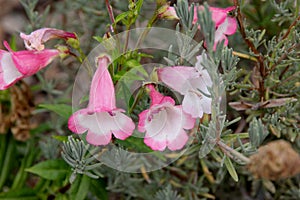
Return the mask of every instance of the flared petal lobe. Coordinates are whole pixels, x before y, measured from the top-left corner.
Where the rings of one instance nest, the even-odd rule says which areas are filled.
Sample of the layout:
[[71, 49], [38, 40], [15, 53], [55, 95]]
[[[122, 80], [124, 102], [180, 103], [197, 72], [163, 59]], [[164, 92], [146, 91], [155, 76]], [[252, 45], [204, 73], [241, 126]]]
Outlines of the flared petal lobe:
[[36, 50], [40, 51], [44, 49], [45, 48], [44, 43], [51, 39], [60, 38], [67, 40], [70, 38], [77, 39], [77, 36], [73, 33], [67, 32], [62, 30], [51, 28], [42, 28], [35, 31], [28, 35], [24, 34], [25, 33], [20, 33], [20, 37], [24, 40], [25, 47], [29, 50]]
[[76, 112], [69, 118], [68, 125], [69, 129], [73, 132], [77, 134], [81, 134], [87, 132], [86, 138], [87, 142], [93, 145], [107, 145], [111, 140], [113, 135], [117, 138], [123, 140], [130, 136], [135, 128], [135, 125], [131, 118], [125, 115], [121, 109], [116, 108], [115, 95], [113, 83], [107, 68], [110, 61], [110, 58], [107, 56], [103, 56], [98, 58], [97, 66], [98, 66], [92, 80], [89, 99], [89, 103], [88, 107], [80, 110]]
[[68, 124], [70, 130], [75, 133], [80, 134], [84, 133], [84, 132], [88, 131], [86, 139], [87, 139], [88, 143], [95, 145], [107, 145], [111, 140], [112, 134], [117, 138], [123, 140], [130, 136], [134, 130], [135, 126], [131, 119], [127, 116], [119, 111], [105, 112], [97, 112], [90, 114], [87, 109], [83, 109], [74, 113], [70, 118]]

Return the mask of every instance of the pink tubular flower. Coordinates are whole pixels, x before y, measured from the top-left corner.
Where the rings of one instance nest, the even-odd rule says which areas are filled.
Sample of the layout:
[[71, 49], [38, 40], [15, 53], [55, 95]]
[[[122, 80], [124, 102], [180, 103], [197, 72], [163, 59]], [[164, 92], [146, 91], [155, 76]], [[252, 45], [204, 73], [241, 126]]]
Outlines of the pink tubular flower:
[[129, 117], [121, 112], [125, 112], [121, 109], [116, 108], [116, 104], [114, 86], [111, 77], [107, 68], [110, 61], [110, 58], [107, 56], [98, 57], [98, 67], [96, 71], [92, 80], [89, 98], [89, 103], [88, 107], [80, 110], [76, 112], [69, 118], [68, 125], [69, 129], [73, 132], [78, 134], [82, 134], [87, 131], [88, 131], [86, 138], [87, 142], [94, 145], [104, 145], [108, 144], [111, 140], [113, 134], [117, 138], [123, 140], [130, 136], [135, 128], [135, 124], [133, 122]]
[[[232, 35], [236, 32], [237, 28], [237, 23], [235, 18], [233, 17], [228, 16], [229, 12], [235, 9], [235, 6], [225, 8], [209, 7], [210, 10], [212, 15], [212, 20], [214, 21], [216, 29], [215, 35], [214, 48], [215, 49], [218, 42], [220, 42], [224, 39], [224, 46], [228, 46], [228, 40], [226, 36], [228, 35]], [[197, 7], [195, 7], [194, 14], [194, 18], [193, 22], [196, 23], [198, 19], [197, 12]], [[204, 9], [202, 5], [201, 7], [199, 7], [200, 10]]]
[[223, 9], [219, 8], [211, 8], [212, 10], [213, 19], [214, 19], [214, 15], [216, 16], [220, 16], [224, 15], [225, 12], [226, 14], [226, 16], [222, 23], [217, 24], [215, 21], [216, 25], [215, 39], [214, 46], [214, 50], [216, 47], [217, 43], [222, 41], [223, 39], [224, 41], [224, 46], [228, 46], [228, 42], [227, 35], [232, 35], [236, 32], [237, 28], [237, 22], [235, 18], [233, 17], [228, 16], [227, 13], [235, 9], [235, 7], [234, 6]]
[[37, 50], [39, 51], [44, 49], [45, 48], [44, 43], [48, 41], [49, 40], [57, 38], [62, 38], [66, 40], [71, 39], [69, 38], [77, 39], [77, 36], [73, 33], [67, 32], [62, 30], [51, 28], [42, 28], [35, 31], [28, 35], [24, 34], [25, 33], [20, 33], [20, 37], [24, 40], [25, 47], [29, 50]]
[[167, 146], [171, 150], [177, 150], [182, 149], [188, 140], [188, 135], [184, 129], [188, 130], [194, 127], [195, 120], [189, 115], [183, 112], [181, 106], [175, 106], [175, 102], [171, 97], [165, 96], [156, 91], [153, 85], [149, 85], [147, 86], [150, 91], [151, 104], [149, 109], [145, 110], [139, 114], [139, 118], [138, 129], [141, 132], [146, 132], [144, 140], [145, 144], [154, 150], [164, 151]]
[[203, 69], [201, 62], [201, 57], [199, 56], [197, 57], [198, 61], [195, 67], [179, 66], [171, 67], [167, 67], [158, 69], [158, 76], [161, 81], [168, 86], [183, 95], [185, 96], [182, 103], [183, 111], [189, 114], [194, 118], [201, 118], [203, 115], [203, 113], [211, 114], [211, 99], [203, 94], [209, 95], [210, 94], [207, 88], [211, 86], [212, 82], [207, 70]]
[[[228, 35], [232, 35], [236, 32], [237, 28], [237, 22], [235, 18], [233, 17], [228, 16], [229, 12], [235, 9], [235, 6], [225, 8], [209, 7], [210, 12], [211, 10], [212, 18], [213, 22], [214, 20], [216, 30], [215, 34], [214, 49], [216, 48], [217, 43], [222, 41], [223, 39], [224, 41], [224, 46], [228, 46], [228, 41], [227, 37]], [[197, 8], [198, 10], [202, 10], [205, 8], [202, 6], [198, 6], [200, 7], [195, 6], [194, 9], [194, 14], [193, 23], [196, 23], [198, 19]], [[173, 16], [173, 18], [178, 18], [175, 11], [174, 7], [168, 7], [168, 15]]]
[[[225, 20], [225, 19], [229, 17], [228, 14], [231, 11], [235, 9], [235, 6], [230, 6], [232, 7], [223, 8], [213, 7], [209, 7], [209, 9], [212, 15], [212, 19], [214, 22], [216, 27], [220, 26]], [[194, 10], [194, 16], [193, 23], [196, 23], [198, 19], [197, 11], [197, 7], [195, 5]], [[204, 7], [199, 5], [198, 10], [204, 10]]]
[[30, 76], [34, 74], [48, 65], [55, 57], [59, 55], [59, 50], [47, 49], [40, 51], [25, 51], [27, 50], [15, 52], [10, 48], [8, 43], [5, 40], [4, 45], [9, 51], [0, 50], [0, 90], [6, 89], [12, 85], [19, 80], [26, 77]]

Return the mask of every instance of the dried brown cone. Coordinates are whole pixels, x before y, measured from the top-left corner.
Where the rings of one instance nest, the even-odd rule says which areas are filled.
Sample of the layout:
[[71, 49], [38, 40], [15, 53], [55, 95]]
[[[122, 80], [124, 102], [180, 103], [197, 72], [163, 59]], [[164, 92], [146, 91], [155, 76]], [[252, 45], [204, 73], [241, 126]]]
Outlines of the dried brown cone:
[[247, 166], [249, 170], [255, 178], [261, 179], [276, 180], [287, 178], [294, 176], [300, 172], [300, 155], [292, 148], [291, 144], [286, 141], [282, 140], [278, 140], [269, 143], [266, 145], [259, 148], [257, 153], [251, 156], [249, 164]]
[[15, 85], [10, 88], [11, 98], [11, 112], [9, 117], [10, 121], [10, 125], [11, 131], [13, 134], [16, 140], [23, 141], [25, 141], [30, 138], [30, 131], [33, 127], [33, 126], [30, 121], [32, 116], [33, 104], [31, 92], [29, 87], [24, 82], [20, 82], [22, 83], [18, 86]]
[[1, 121], [0, 126], [0, 134], [6, 134], [8, 129], [10, 126], [10, 121], [9, 110], [5, 108], [1, 103], [0, 105], [0, 123]]

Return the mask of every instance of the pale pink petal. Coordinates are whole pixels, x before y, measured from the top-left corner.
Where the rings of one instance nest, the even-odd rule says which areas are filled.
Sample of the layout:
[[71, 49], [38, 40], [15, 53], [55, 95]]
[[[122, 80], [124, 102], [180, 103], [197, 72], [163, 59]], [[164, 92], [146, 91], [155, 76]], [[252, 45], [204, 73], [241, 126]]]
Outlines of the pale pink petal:
[[232, 35], [236, 32], [237, 28], [237, 23], [236, 19], [231, 17], [227, 17], [226, 22], [226, 27], [227, 27], [225, 31], [224, 30], [224, 34], [228, 35]]
[[151, 84], [150, 84], [146, 86], [148, 87], [146, 88], [150, 89], [151, 106], [164, 103], [167, 102], [171, 103], [171, 104], [175, 105], [175, 101], [170, 97], [166, 96], [164, 96], [155, 90], [154, 86]]
[[145, 132], [145, 126], [146, 120], [149, 110], [146, 110], [142, 111], [139, 115], [138, 130], [141, 132]]
[[165, 149], [167, 145], [166, 136], [161, 133], [159, 134], [158, 134], [152, 137], [145, 137], [144, 139], [144, 143], [148, 146], [153, 150], [157, 151], [161, 151], [165, 150]]
[[190, 92], [185, 95], [183, 100], [182, 105], [183, 111], [189, 114], [194, 118], [201, 118], [203, 115], [203, 110], [201, 100], [199, 96], [197, 95], [196, 91], [194, 92]]
[[[211, 86], [212, 85], [208, 85], [205, 81], [205, 79], [203, 79], [200, 75], [200, 77], [196, 79], [197, 78], [193, 79], [189, 79], [187, 82], [192, 86], [190, 90], [188, 91], [195, 91], [196, 94], [200, 93], [201, 94], [198, 94], [202, 96], [201, 92], [208, 95], [209, 93], [208, 88], [206, 88]], [[196, 92], [197, 91], [199, 92]]]
[[167, 67], [158, 69], [158, 76], [161, 81], [176, 91], [183, 95], [187, 92], [188, 88], [184, 87], [185, 84], [188, 79], [199, 76], [198, 75], [197, 72], [194, 67], [177, 66], [175, 67]]
[[40, 51], [44, 49], [44, 43], [48, 41], [49, 40], [56, 38], [62, 38], [67, 40], [68, 38], [72, 38], [77, 39], [76, 35], [73, 33], [67, 32], [62, 30], [51, 28], [42, 28], [35, 31], [28, 35], [24, 34], [25, 33], [20, 33], [20, 37], [24, 40], [25, 47], [29, 50], [36, 50]]
[[[177, 132], [176, 136], [171, 138], [168, 138], [168, 148], [173, 151], [182, 149], [187, 142], [188, 140], [188, 136], [186, 132], [182, 129], [180, 129], [179, 132]], [[169, 135], [171, 135], [170, 133]]]
[[82, 134], [87, 131], [87, 128], [82, 126], [81, 126], [79, 118], [80, 119], [81, 119], [83, 114], [83, 118], [86, 114], [86, 110], [85, 109], [81, 109], [83, 110], [80, 110], [71, 115], [71, 116], [68, 121], [68, 128], [73, 132], [78, 134]]
[[224, 40], [224, 46], [227, 46], [228, 44], [228, 40], [226, 35], [221, 32], [224, 30], [221, 30], [217, 29], [215, 33], [214, 49], [215, 50], [218, 43]]
[[[85, 113], [81, 115], [77, 115], [77, 117], [72, 119], [73, 118], [70, 119], [74, 122], [73, 123], [69, 123], [69, 127], [72, 131], [76, 131], [72, 130], [74, 126], [73, 124], [77, 123], [76, 124], [77, 131], [82, 130], [88, 130], [95, 135], [107, 135], [108, 133], [112, 134], [113, 133], [116, 138], [124, 140], [125, 139], [131, 135], [135, 127], [134, 123], [133, 122], [129, 117], [118, 111], [116, 112], [101, 112], [89, 113], [88, 114], [87, 109], [82, 109], [86, 112]], [[97, 143], [99, 144], [99, 140]], [[95, 141], [94, 143], [91, 144], [95, 144]]]
[[205, 96], [203, 96], [201, 100], [201, 102], [203, 110], [204, 113], [211, 114], [211, 107], [212, 99]]
[[115, 115], [111, 117], [113, 118], [115, 125], [113, 129], [112, 127], [112, 131], [115, 137], [119, 139], [123, 140], [130, 136], [135, 128], [135, 124], [133, 122], [131, 118], [120, 112], [117, 112], [113, 114]]
[[124, 140], [130, 136], [132, 135], [130, 134], [127, 132], [126, 132], [119, 130], [115, 130], [113, 131], [112, 132], [112, 133], [117, 139]]
[[79, 112], [79, 114], [75, 115], [77, 117], [73, 118], [73, 123], [68, 123], [70, 124], [69, 128], [72, 129], [75, 122], [76, 128], [75, 130], [79, 131], [88, 130], [88, 133], [86, 138], [88, 142], [89, 143], [95, 145], [104, 145], [108, 144], [111, 138], [112, 130], [113, 129], [115, 124], [113, 119], [110, 114], [106, 112], [92, 113], [88, 113], [87, 109], [84, 109], [76, 112]]
[[[202, 56], [197, 56], [198, 61], [197, 62], [195, 66], [195, 67], [198, 71], [199, 77], [197, 78], [199, 81], [194, 83], [195, 84], [193, 88], [199, 88], [204, 92], [208, 94], [209, 93], [207, 89], [207, 87], [213, 86], [212, 85], [212, 81], [210, 76], [207, 70], [203, 67], [202, 62]], [[197, 79], [192, 79], [193, 80], [192, 82]]]
[[184, 114], [183, 123], [182, 127], [187, 130], [192, 129], [194, 127], [196, 120], [197, 119], [193, 118], [190, 114], [185, 113], [182, 108], [182, 105], [177, 105], [179, 106], [174, 106], [179, 109], [181, 109], [184, 113], [182, 114]]
[[[236, 27], [232, 26], [233, 25], [229, 26], [229, 21], [233, 22], [236, 20], [232, 19], [234, 20], [228, 20], [233, 18], [226, 18], [226, 20], [219, 26], [218, 27], [215, 34], [215, 40], [219, 41], [221, 40], [217, 38], [219, 38], [223, 35], [227, 35], [226, 32], [229, 31], [227, 32], [232, 32], [234, 33], [236, 31]], [[233, 29], [234, 27], [235, 29]], [[231, 30], [232, 29], [234, 30]]]
[[98, 67], [94, 75], [92, 80], [89, 98], [89, 104], [88, 108], [91, 112], [97, 110], [106, 111], [110, 111], [116, 108], [115, 93], [114, 86], [111, 77], [107, 68], [110, 61], [110, 58], [107, 56], [103, 56], [98, 58], [98, 62], [97, 63]]
[[146, 134], [145, 138], [150, 137], [154, 137], [157, 135], [161, 135], [162, 132], [165, 137], [166, 133], [164, 130], [168, 122], [168, 117], [169, 117], [167, 112], [166, 109], [160, 110], [162, 109], [152, 109], [151, 112], [148, 113], [149, 115], [146, 120], [147, 120], [146, 125], [145, 123]]
[[90, 144], [98, 146], [99, 145], [107, 145], [111, 140], [112, 135], [111, 132], [109, 132], [102, 134], [95, 133], [91, 131], [88, 131], [86, 138], [87, 142]]
[[195, 68], [199, 71], [203, 71], [201, 70], [205, 69], [203, 65], [203, 60], [204, 58], [207, 59], [207, 55], [206, 54], [202, 54], [196, 57], [197, 61], [195, 65]]
[[212, 85], [212, 81], [210, 76], [207, 70], [205, 69], [203, 69], [199, 71], [200, 76], [202, 81], [203, 81], [203, 85], [204, 85], [206, 86], [205, 87], [204, 86], [203, 87], [200, 87], [203, 88], [207, 89], [202, 91], [206, 92], [206, 90], [208, 94], [208, 92], [207, 87], [211, 87]]
[[18, 70], [13, 62], [11, 53], [1, 50], [0, 53], [0, 90], [2, 90], [6, 89], [23, 77], [23, 76]]
[[183, 148], [183, 147], [186, 143], [188, 139], [188, 137], [186, 133], [183, 129], [184, 124], [185, 126], [187, 114], [183, 112], [180, 106], [174, 106], [172, 107], [168, 107], [166, 108], [168, 115], [167, 123], [164, 129], [164, 131], [166, 134], [167, 145], [170, 150], [178, 150]]
[[237, 24], [236, 19], [235, 19], [231, 17], [227, 17], [225, 21], [217, 27], [217, 29], [215, 33], [215, 37], [214, 50], [216, 47], [217, 43], [222, 41], [223, 39], [224, 41], [224, 46], [227, 46], [228, 44], [228, 40], [226, 36], [227, 35], [231, 35], [235, 33], [237, 29]]
[[[145, 140], [149, 143], [145, 143], [154, 150], [158, 150], [162, 151], [165, 143], [169, 148], [169, 142], [173, 143], [172, 149], [181, 149], [187, 140], [184, 134], [182, 139], [182, 143], [175, 142], [173, 142], [179, 138], [176, 137], [181, 137], [182, 135], [178, 134], [183, 130], [183, 126], [185, 119], [185, 115], [182, 111], [180, 107], [177, 107], [170, 105], [164, 108], [164, 110], [160, 110], [157, 114], [153, 115], [153, 119], [151, 121], [146, 127], [146, 133]], [[180, 146], [176, 146], [176, 143], [179, 145]]]

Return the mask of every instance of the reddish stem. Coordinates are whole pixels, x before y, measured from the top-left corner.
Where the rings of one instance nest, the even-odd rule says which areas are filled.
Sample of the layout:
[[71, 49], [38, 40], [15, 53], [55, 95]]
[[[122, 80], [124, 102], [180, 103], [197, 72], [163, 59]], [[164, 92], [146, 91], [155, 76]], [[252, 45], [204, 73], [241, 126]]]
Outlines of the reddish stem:
[[[106, 5], [109, 15], [110, 19], [113, 25], [115, 22], [115, 21], [111, 5], [110, 6], [109, 0], [105, 0]], [[111, 25], [110, 27], [112, 32], [114, 32], [113, 26]]]
[[265, 66], [264, 65], [264, 58], [255, 46], [252, 41], [248, 38], [247, 37], [245, 30], [245, 28], [243, 22], [243, 17], [240, 10], [239, 0], [233, 0], [235, 7], [236, 5], [237, 11], [237, 19], [240, 29], [241, 34], [244, 40], [253, 53], [255, 54], [258, 60], [257, 62], [261, 77], [258, 90], [259, 90], [261, 100], [264, 100], [265, 92], [264, 80], [266, 76], [267, 75]]

